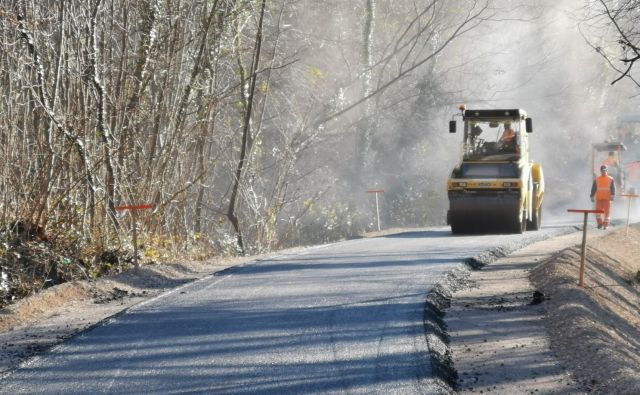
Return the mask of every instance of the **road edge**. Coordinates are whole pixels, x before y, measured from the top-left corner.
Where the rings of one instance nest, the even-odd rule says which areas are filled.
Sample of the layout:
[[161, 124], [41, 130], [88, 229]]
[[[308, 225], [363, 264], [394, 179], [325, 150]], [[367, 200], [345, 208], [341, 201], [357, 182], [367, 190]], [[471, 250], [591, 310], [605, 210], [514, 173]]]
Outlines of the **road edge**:
[[437, 386], [442, 390], [442, 394], [456, 394], [458, 374], [454, 366], [450, 346], [450, 339], [444, 317], [451, 304], [454, 293], [469, 286], [468, 280], [472, 271], [481, 270], [486, 266], [519, 250], [529, 245], [579, 231], [582, 227], [572, 226], [554, 228], [550, 233], [538, 234], [538, 235], [507, 246], [503, 246], [487, 250], [477, 255], [464, 259], [459, 267], [447, 272], [434, 286], [427, 294], [423, 314], [423, 323], [433, 378]]

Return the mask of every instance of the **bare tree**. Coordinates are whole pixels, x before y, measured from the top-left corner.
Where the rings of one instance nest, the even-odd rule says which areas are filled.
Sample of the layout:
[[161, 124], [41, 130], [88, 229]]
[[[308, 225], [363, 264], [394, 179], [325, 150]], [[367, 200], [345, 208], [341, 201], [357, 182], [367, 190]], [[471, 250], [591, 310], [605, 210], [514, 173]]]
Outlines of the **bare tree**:
[[[55, 109], [51, 107], [51, 103], [45, 66], [35, 39], [27, 21], [27, 9], [24, 0], [20, 0], [15, 3], [15, 13], [18, 31], [32, 59], [32, 66], [35, 72], [36, 80], [35, 84], [31, 84], [34, 88], [36, 101], [40, 109], [55, 127], [75, 149], [83, 165], [86, 178], [89, 200], [88, 211], [93, 222], [95, 206], [95, 198], [94, 192], [96, 188], [92, 173], [92, 169], [86, 149], [85, 142], [68, 127], [62, 117], [55, 113]], [[64, 22], [64, 13], [61, 12], [62, 21]], [[49, 188], [46, 189], [46, 196], [50, 193]], [[36, 217], [36, 226], [40, 219]], [[64, 7], [63, 1], [60, 7]]]
[[251, 149], [250, 142], [251, 124], [253, 113], [254, 100], [258, 75], [257, 73], [260, 66], [260, 60], [262, 41], [264, 16], [266, 5], [266, 0], [261, 0], [260, 7], [255, 37], [255, 44], [248, 74], [247, 76], [240, 57], [238, 57], [238, 65], [240, 69], [241, 83], [241, 101], [243, 105], [244, 112], [242, 120], [240, 151], [238, 159], [231, 193], [228, 206], [227, 217], [232, 224], [236, 233], [237, 241], [241, 253], [245, 253], [245, 246], [237, 213], [237, 205], [238, 195], [242, 178], [248, 155]]
[[[352, 184], [361, 166], [372, 173], [384, 166], [365, 164], [364, 158], [391, 151], [394, 145], [382, 146], [386, 138], [382, 120], [397, 115], [409, 119], [425, 106], [415, 102], [416, 90], [439, 94], [434, 64], [452, 42], [481, 22], [487, 10], [486, 1], [398, 1], [392, 3], [367, 0], [352, 3], [339, 0], [239, 0], [183, 1], [139, 0], [45, 1], [8, 0], [0, 6], [0, 80], [4, 89], [0, 104], [0, 140], [5, 160], [0, 166], [0, 213], [5, 224], [20, 218], [77, 236], [106, 248], [121, 247], [128, 218], [115, 215], [117, 203], [156, 203], [156, 216], [143, 222], [142, 232], [152, 232], [180, 243], [198, 236], [217, 246], [228, 242], [243, 252], [260, 251], [284, 244], [284, 238], [305, 240], [299, 225], [314, 214], [336, 227], [312, 232], [324, 240], [331, 230], [348, 228], [358, 214], [331, 187]], [[325, 31], [306, 31], [318, 19], [335, 24]], [[412, 102], [405, 111], [397, 111], [399, 104]], [[325, 198], [327, 208], [313, 203]], [[327, 14], [327, 6], [338, 10]]]
[[601, 8], [591, 11], [596, 13], [596, 19], [604, 19], [613, 30], [613, 34], [618, 51], [615, 54], [605, 46], [608, 45], [606, 35], [601, 45], [591, 44], [594, 49], [605, 58], [612, 68], [618, 72], [620, 75], [611, 82], [612, 85], [626, 78], [632, 81], [636, 86], [640, 87], [640, 82], [634, 75], [632, 71], [636, 62], [640, 61], [640, 0], [634, 0], [612, 1], [610, 0], [597, 0]]
[[97, 0], [93, 6], [90, 19], [89, 37], [90, 41], [89, 50], [89, 54], [91, 77], [96, 97], [96, 124], [103, 147], [103, 160], [105, 167], [105, 185], [106, 189], [105, 198], [106, 214], [114, 226], [118, 229], [119, 225], [116, 215], [115, 204], [116, 181], [115, 166], [113, 162], [112, 155], [114, 142], [112, 134], [107, 123], [106, 103], [107, 99], [107, 93], [101, 75], [100, 51], [98, 45], [97, 31], [96, 30], [97, 20], [102, 4], [102, 0]]
[[[465, 3], [464, 11], [454, 13], [457, 18], [450, 18], [448, 2], [430, 1], [419, 9], [403, 10], [404, 16], [411, 15], [409, 22], [401, 24], [403, 27], [395, 31], [389, 42], [380, 45], [382, 51], [377, 56], [371, 67], [366, 70], [366, 75], [372, 75], [377, 79], [377, 83], [366, 93], [335, 111], [328, 114], [320, 114], [317, 123], [324, 124], [341, 116], [386, 91], [417, 71], [422, 66], [433, 60], [453, 42], [485, 21], [490, 11], [489, 0], [475, 0], [469, 4]], [[371, 37], [373, 25], [367, 24], [367, 15], [375, 10], [375, 3], [370, 4], [366, 2], [367, 10], [365, 17], [363, 37]], [[371, 42], [363, 42], [363, 53], [366, 57], [365, 48], [370, 49]], [[433, 47], [430, 42], [436, 43]]]
[[[374, 31], [376, 4], [376, 0], [365, 0], [363, 28], [362, 53], [362, 97], [370, 96], [374, 90], [373, 77], [373, 71]], [[374, 127], [374, 110], [372, 101], [367, 101], [362, 112], [363, 116], [358, 128], [358, 143], [356, 149], [356, 154], [357, 161], [354, 166], [358, 174], [361, 173], [370, 150], [372, 135]]]

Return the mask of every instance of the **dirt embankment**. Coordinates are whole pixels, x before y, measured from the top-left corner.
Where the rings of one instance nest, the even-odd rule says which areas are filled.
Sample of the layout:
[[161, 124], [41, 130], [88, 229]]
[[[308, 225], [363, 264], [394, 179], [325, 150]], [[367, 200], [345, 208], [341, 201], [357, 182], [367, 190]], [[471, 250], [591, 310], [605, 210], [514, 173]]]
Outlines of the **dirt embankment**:
[[586, 388], [590, 393], [609, 394], [640, 394], [640, 226], [636, 225], [629, 228], [628, 235], [625, 228], [618, 229], [588, 243], [584, 282], [585, 288], [578, 287], [576, 279], [579, 272], [580, 250], [578, 246], [561, 251], [531, 272], [530, 278], [534, 286], [550, 298], [544, 304], [546, 316], [545, 325], [549, 335], [552, 350], [563, 363]]

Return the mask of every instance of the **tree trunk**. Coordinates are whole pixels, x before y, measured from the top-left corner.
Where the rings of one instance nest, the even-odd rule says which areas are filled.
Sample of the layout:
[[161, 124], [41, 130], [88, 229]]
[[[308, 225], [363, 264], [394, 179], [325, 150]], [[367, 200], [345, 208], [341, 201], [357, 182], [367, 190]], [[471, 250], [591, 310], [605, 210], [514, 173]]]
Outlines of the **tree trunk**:
[[97, 103], [97, 126], [103, 146], [104, 163], [106, 172], [105, 177], [105, 199], [107, 215], [117, 230], [119, 227], [119, 223], [116, 215], [115, 204], [115, 198], [116, 178], [114, 166], [111, 155], [113, 143], [113, 137], [109, 128], [106, 122], [106, 92], [102, 82], [99, 67], [100, 67], [98, 59], [99, 53], [97, 42], [96, 24], [98, 15], [102, 0], [98, 0], [95, 4], [93, 10], [90, 23], [90, 38], [91, 42], [89, 58], [91, 63], [91, 69], [93, 73], [93, 86], [96, 91]]
[[16, 3], [16, 7], [15, 11], [18, 24], [18, 32], [25, 43], [33, 60], [33, 66], [36, 71], [37, 86], [36, 90], [39, 102], [43, 110], [55, 127], [64, 137], [69, 142], [73, 145], [83, 165], [85, 172], [87, 190], [89, 195], [88, 205], [89, 211], [90, 221], [92, 224], [94, 220], [95, 198], [95, 192], [96, 188], [92, 173], [92, 168], [85, 147], [84, 141], [73, 133], [69, 129], [61, 118], [56, 115], [55, 109], [50, 106], [49, 95], [46, 90], [45, 71], [33, 35], [27, 26], [26, 15], [26, 8], [24, 0], [21, 0]]
[[[246, 103], [242, 127], [242, 136], [240, 150], [240, 155], [238, 159], [234, 180], [227, 213], [228, 218], [235, 230], [238, 246], [243, 255], [245, 252], [245, 247], [241, 229], [237, 212], [238, 195], [242, 179], [243, 171], [250, 149], [248, 145], [251, 129], [251, 120], [257, 76], [257, 72], [259, 65], [262, 40], [262, 32], [266, 0], [262, 0], [259, 20], [256, 33], [255, 42], [255, 46], [249, 78], [249, 87], [246, 96], [243, 88], [241, 92]], [[242, 86], [244, 87], [244, 80]]]
[[[363, 36], [361, 64], [362, 70], [361, 74], [362, 78], [362, 87], [363, 97], [367, 97], [373, 92], [372, 73], [373, 62], [372, 58], [373, 46], [373, 37], [375, 17], [376, 0], [365, 0], [365, 18], [363, 26]], [[373, 114], [373, 105], [371, 101], [367, 101], [362, 111], [361, 120], [356, 127], [358, 128], [358, 139], [356, 147], [357, 153], [356, 174], [363, 174], [363, 170], [367, 169], [366, 161], [370, 154], [373, 124], [372, 120]]]

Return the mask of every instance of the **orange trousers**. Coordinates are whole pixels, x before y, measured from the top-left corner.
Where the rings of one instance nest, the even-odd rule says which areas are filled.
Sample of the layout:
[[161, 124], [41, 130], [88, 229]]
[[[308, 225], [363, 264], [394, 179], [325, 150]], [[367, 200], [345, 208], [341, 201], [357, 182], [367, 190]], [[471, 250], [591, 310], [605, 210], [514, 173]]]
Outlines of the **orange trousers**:
[[596, 220], [598, 225], [608, 227], [610, 220], [611, 200], [596, 200], [596, 205], [595, 210], [603, 210], [605, 214], [596, 214]]

